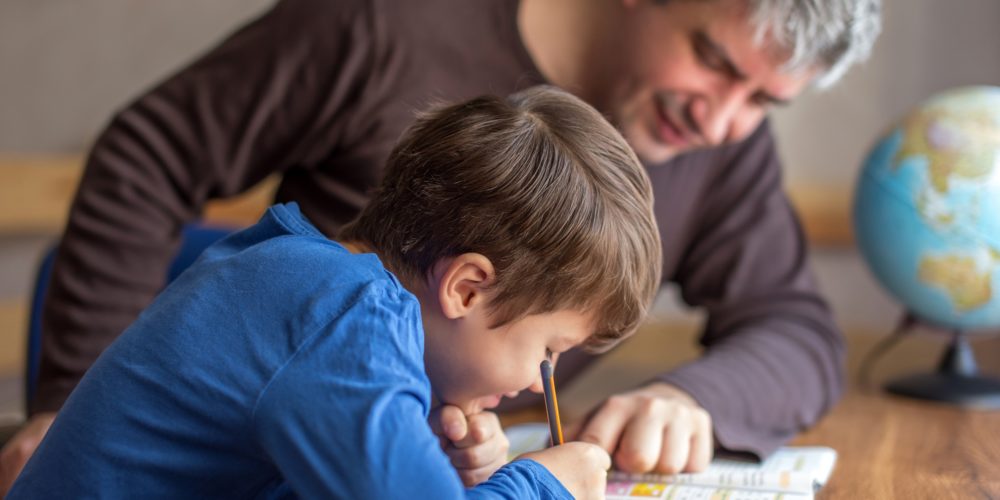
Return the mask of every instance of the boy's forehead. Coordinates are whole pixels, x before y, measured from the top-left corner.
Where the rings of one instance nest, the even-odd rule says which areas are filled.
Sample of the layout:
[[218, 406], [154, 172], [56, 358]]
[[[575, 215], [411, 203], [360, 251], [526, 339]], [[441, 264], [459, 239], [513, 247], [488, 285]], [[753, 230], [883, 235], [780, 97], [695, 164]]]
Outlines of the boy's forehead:
[[576, 344], [581, 343], [594, 334], [596, 330], [597, 320], [596, 314], [591, 311], [583, 311], [572, 309], [563, 309], [545, 313], [530, 314], [515, 322], [518, 326], [543, 331], [549, 335], [557, 338], [563, 342]]
[[597, 319], [596, 314], [591, 311], [580, 311], [571, 309], [562, 311], [559, 317], [561, 324], [558, 332], [564, 341], [573, 344], [569, 348], [583, 343], [596, 333]]

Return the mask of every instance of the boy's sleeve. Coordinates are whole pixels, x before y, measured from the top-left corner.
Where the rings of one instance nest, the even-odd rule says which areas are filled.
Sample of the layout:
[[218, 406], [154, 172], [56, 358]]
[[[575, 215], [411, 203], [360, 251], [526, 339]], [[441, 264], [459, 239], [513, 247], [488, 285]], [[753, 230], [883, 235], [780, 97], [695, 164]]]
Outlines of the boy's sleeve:
[[177, 250], [182, 225], [199, 217], [207, 200], [240, 194], [274, 172], [312, 165], [349, 127], [344, 116], [359, 83], [367, 81], [366, 28], [370, 23], [354, 18], [368, 13], [349, 2], [284, 0], [263, 16], [233, 34], [230, 38], [117, 113], [91, 149], [58, 251], [42, 320], [43, 336], [41, 372], [30, 413], [58, 410], [75, 385], [105, 347], [132, 322], [162, 287], [169, 262]]
[[[572, 497], [552, 475], [537, 462], [523, 460], [508, 464], [480, 486], [466, 490], [426, 421], [430, 404], [430, 390], [423, 368], [423, 341], [415, 304], [402, 319], [391, 301], [367, 299], [315, 333], [276, 374], [258, 400], [252, 420], [257, 441], [295, 493], [304, 498], [465, 498], [555, 499]], [[344, 342], [345, 335], [361, 341]]]

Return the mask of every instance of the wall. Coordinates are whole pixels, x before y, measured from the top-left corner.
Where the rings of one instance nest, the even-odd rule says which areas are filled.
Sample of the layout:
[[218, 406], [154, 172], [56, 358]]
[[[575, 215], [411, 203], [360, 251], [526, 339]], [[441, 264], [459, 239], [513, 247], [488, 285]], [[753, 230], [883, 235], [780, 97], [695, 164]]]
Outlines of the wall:
[[848, 73], [838, 85], [822, 93], [812, 92], [805, 94], [791, 106], [774, 114], [789, 183], [821, 184], [842, 188], [850, 187], [869, 148], [877, 137], [915, 105], [934, 93], [954, 86], [975, 85], [1000, 85], [1000, 2], [993, 0], [886, 0], [883, 31], [868, 62]]
[[176, 0], [152, 2], [139, 2], [124, 0], [3, 0], [0, 5], [0, 110], [0, 152], [78, 152], [86, 147], [114, 110], [219, 41], [226, 34], [271, 4], [273, 0]]

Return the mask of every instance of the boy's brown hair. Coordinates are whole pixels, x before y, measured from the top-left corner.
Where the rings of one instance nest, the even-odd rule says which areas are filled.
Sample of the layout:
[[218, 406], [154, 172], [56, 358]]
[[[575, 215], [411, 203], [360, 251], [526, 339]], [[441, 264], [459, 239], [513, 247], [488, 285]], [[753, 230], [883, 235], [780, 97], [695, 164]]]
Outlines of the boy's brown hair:
[[572, 95], [551, 87], [535, 87], [504, 99], [488, 96], [431, 110], [412, 125], [390, 155], [384, 177], [370, 203], [356, 219], [341, 230], [339, 239], [367, 242], [402, 280], [426, 279], [438, 259], [475, 251], [489, 258], [496, 269], [490, 305], [496, 327], [528, 315], [568, 309], [595, 314], [596, 330], [586, 345], [592, 350], [602, 350], [634, 331], [646, 312], [660, 281], [661, 248], [652, 210], [652, 190], [647, 176], [625, 140], [596, 110]]

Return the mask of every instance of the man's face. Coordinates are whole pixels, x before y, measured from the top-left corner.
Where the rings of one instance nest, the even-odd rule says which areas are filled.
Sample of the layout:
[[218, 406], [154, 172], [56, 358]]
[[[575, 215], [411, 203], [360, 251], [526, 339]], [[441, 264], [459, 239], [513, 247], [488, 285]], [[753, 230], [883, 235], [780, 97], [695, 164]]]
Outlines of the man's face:
[[575, 311], [566, 310], [528, 316], [495, 329], [490, 328], [489, 316], [482, 314], [474, 314], [455, 321], [428, 321], [425, 316], [425, 365], [435, 394], [440, 401], [457, 406], [468, 415], [497, 406], [503, 396], [513, 397], [525, 389], [538, 393], [542, 391], [540, 365], [550, 352], [555, 359], [561, 353], [584, 342], [592, 332], [592, 321], [589, 316]]
[[757, 127], [771, 107], [784, 104], [800, 93], [815, 76], [816, 71], [804, 71], [790, 74], [779, 70], [786, 57], [776, 52], [766, 38], [759, 46], [754, 43], [754, 28], [748, 23], [745, 0], [712, 0], [708, 1], [672, 0], [661, 5], [643, 0], [623, 0], [626, 9], [620, 56], [624, 57], [606, 89], [603, 106], [640, 157], [646, 162], [660, 163], [689, 150], [743, 140]]

